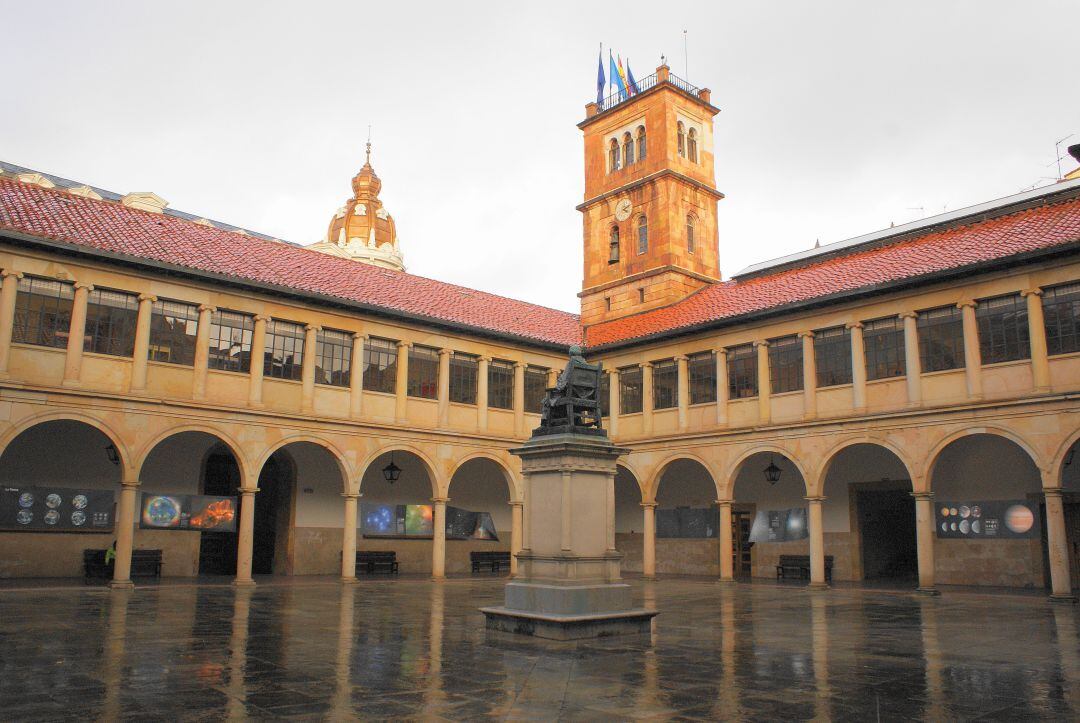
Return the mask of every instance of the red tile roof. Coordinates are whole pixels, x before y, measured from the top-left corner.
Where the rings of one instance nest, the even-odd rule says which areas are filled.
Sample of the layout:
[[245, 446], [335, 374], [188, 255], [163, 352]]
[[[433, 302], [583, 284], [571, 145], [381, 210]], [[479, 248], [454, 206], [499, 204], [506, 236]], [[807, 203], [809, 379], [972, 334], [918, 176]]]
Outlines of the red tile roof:
[[1080, 198], [1067, 200], [945, 230], [932, 231], [887, 245], [850, 253], [794, 268], [709, 286], [683, 301], [667, 307], [590, 326], [584, 332], [589, 347], [617, 344], [700, 325], [723, 321], [785, 305], [811, 301], [843, 292], [855, 292], [878, 285], [906, 280], [1080, 241]]
[[379, 268], [295, 246], [206, 226], [174, 216], [132, 209], [115, 202], [90, 199], [0, 177], [0, 228], [112, 253], [232, 277], [237, 280], [287, 287], [299, 292], [323, 295], [444, 322], [550, 344], [568, 345], [580, 342], [580, 324], [576, 315], [405, 273]]

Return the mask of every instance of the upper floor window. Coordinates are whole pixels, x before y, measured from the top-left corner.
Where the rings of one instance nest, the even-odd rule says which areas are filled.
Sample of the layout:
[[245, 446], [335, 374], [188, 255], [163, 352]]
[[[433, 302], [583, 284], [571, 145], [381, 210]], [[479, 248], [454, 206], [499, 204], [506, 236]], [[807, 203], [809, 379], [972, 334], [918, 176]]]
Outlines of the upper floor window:
[[507, 410], [513, 409], [514, 403], [514, 367], [513, 362], [500, 360], [492, 360], [488, 366], [488, 407]]
[[637, 139], [637, 161], [644, 161], [647, 156], [647, 152], [646, 131], [644, 126], [639, 126], [636, 131]]
[[688, 159], [692, 162], [697, 163], [698, 159], [697, 144], [697, 133], [695, 128], [690, 128], [687, 134], [687, 153]]
[[542, 401], [546, 392], [548, 369], [529, 365], [524, 371], [524, 408], [526, 412], [538, 414], [542, 412]]
[[250, 371], [251, 349], [254, 327], [254, 320], [252, 316], [236, 312], [219, 310], [213, 313], [209, 334], [210, 342], [208, 368], [245, 373]]
[[108, 355], [129, 357], [133, 356], [135, 331], [138, 312], [138, 299], [136, 295], [122, 292], [99, 289], [90, 292], [88, 299], [84, 345], [84, 351]]
[[677, 124], [677, 151], [679, 156], [685, 157], [686, 153], [686, 137], [684, 124], [680, 121]]
[[921, 366], [922, 372], [931, 372], [962, 368], [964, 364], [964, 340], [961, 310], [954, 305], [918, 312], [917, 327]]
[[620, 147], [617, 139], [612, 138], [609, 144], [609, 172], [612, 172], [620, 168]]
[[392, 340], [370, 337], [365, 341], [364, 348], [363, 389], [378, 392], [391, 394], [395, 393], [398, 358], [397, 343]]
[[617, 263], [620, 259], [620, 236], [619, 227], [613, 225], [610, 230], [609, 247], [609, 264]]
[[818, 387], [824, 387], [848, 384], [852, 383], [852, 365], [850, 335], [850, 330], [842, 326], [821, 330], [815, 332], [814, 345]]
[[437, 349], [413, 344], [408, 353], [408, 363], [407, 396], [428, 399], [437, 399], [439, 379], [439, 353]]
[[[12, 342], [58, 348], [67, 347], [74, 296], [73, 284], [32, 277], [18, 279]], [[14, 283], [14, 277], [9, 277], [4, 283]]]
[[625, 132], [623, 138], [623, 149], [624, 165], [629, 166], [635, 162], [634, 158], [635, 144], [632, 136], [629, 132]]
[[688, 214], [686, 218], [686, 237], [687, 251], [691, 254], [695, 253], [696, 237], [696, 229], [697, 221], [694, 214]]
[[148, 360], [191, 366], [193, 366], [198, 327], [199, 311], [196, 305], [160, 299], [152, 303]]
[[639, 365], [619, 369], [619, 384], [620, 414], [632, 414], [641, 412], [643, 398], [642, 369]]
[[728, 364], [728, 387], [730, 399], [739, 399], [757, 396], [758, 392], [757, 358], [756, 350], [752, 344], [745, 344], [729, 349], [727, 354]]
[[638, 229], [637, 254], [645, 254], [648, 249], [648, 222], [645, 214], [638, 217]]
[[677, 363], [674, 358], [653, 362], [653, 408], [658, 410], [677, 407], [678, 402], [678, 370]]
[[452, 356], [450, 362], [449, 395], [450, 401], [465, 404], [475, 405], [477, 400], [478, 360], [476, 356], [455, 352]]
[[1046, 289], [1043, 294], [1042, 301], [1044, 311], [1047, 348], [1049, 355], [1063, 354], [1080, 351], [1080, 283], [1073, 283]]
[[287, 321], [269, 320], [266, 327], [264, 350], [264, 375], [271, 378], [294, 380], [300, 380], [302, 375], [305, 329], [302, 325]]
[[316, 337], [315, 383], [319, 384], [343, 387], [349, 387], [351, 382], [352, 344], [352, 335], [346, 332], [327, 329], [318, 330]]
[[715, 402], [717, 389], [716, 368], [715, 354], [711, 351], [690, 355], [687, 363], [689, 388], [689, 401], [690, 405]]
[[905, 344], [903, 324], [897, 316], [863, 323], [863, 331], [865, 360], [868, 380], [874, 380], [902, 376], [906, 374]]
[[1026, 301], [1018, 293], [979, 301], [976, 305], [976, 315], [982, 364], [989, 364], [1030, 358], [1029, 326]]
[[770, 340], [768, 349], [770, 376], [770, 389], [772, 393], [781, 393], [802, 390], [804, 386], [803, 367], [803, 351], [801, 339], [796, 335], [792, 335]]

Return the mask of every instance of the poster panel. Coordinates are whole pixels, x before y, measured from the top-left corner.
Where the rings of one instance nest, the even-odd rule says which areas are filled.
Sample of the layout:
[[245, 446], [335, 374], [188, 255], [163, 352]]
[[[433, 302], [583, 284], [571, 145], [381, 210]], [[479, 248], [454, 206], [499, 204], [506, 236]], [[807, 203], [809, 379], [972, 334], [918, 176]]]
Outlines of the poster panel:
[[[374, 503], [360, 503], [360, 526], [363, 537], [368, 538], [380, 537], [430, 539], [434, 536], [433, 509], [431, 505], [393, 505]], [[471, 539], [498, 540], [494, 523], [490, 513], [471, 511], [448, 506], [446, 510], [445, 533], [447, 539]]]
[[700, 508], [679, 507], [675, 508], [658, 508], [655, 512], [656, 538], [672, 538], [695, 539], [716, 538], [718, 534], [719, 520], [719, 511], [715, 508]]
[[114, 494], [111, 490], [54, 487], [6, 486], [0, 488], [0, 530], [44, 532], [111, 532], [114, 526]]
[[991, 500], [973, 501], [935, 501], [936, 528], [939, 539], [1030, 539], [1039, 536], [1039, 512], [1036, 504], [1023, 500]]
[[806, 508], [792, 508], [785, 510], [769, 510], [759, 511], [756, 515], [750, 533], [749, 541], [758, 543], [796, 541], [808, 538], [807, 512]]
[[139, 515], [139, 527], [144, 529], [213, 531], [218, 532], [236, 532], [237, 501], [235, 497], [142, 493], [140, 498]]

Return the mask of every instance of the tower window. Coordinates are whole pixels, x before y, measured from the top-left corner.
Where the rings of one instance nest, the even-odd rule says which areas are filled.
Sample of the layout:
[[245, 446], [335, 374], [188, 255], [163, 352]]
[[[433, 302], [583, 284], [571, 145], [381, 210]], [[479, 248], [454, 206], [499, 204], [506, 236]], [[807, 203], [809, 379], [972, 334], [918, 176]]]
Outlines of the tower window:
[[697, 148], [697, 136], [696, 129], [691, 128], [688, 133], [687, 144], [687, 153], [688, 157], [691, 162], [697, 163], [698, 159]]
[[677, 123], [677, 150], [679, 156], [685, 157], [686, 153], [686, 137], [684, 124], [681, 121]]
[[628, 166], [634, 163], [634, 142], [630, 132], [625, 132], [623, 139], [623, 153], [625, 166]]
[[611, 228], [609, 246], [609, 264], [613, 264], [619, 262], [620, 258], [620, 236], [618, 226], [612, 226]]
[[639, 303], [644, 303], [645, 301], [645, 289], [643, 288], [638, 288]]
[[637, 250], [638, 254], [643, 254], [647, 252], [648, 248], [648, 224], [646, 216], [641, 215], [638, 220], [638, 239]]
[[609, 149], [609, 172], [617, 171], [620, 167], [620, 149], [618, 141], [614, 138], [610, 140]]
[[605, 300], [605, 305], [606, 311], [611, 311], [611, 298], [609, 297], [605, 297], [604, 302]]
[[693, 254], [695, 251], [695, 246], [696, 240], [695, 235], [696, 219], [693, 214], [688, 214], [686, 221], [687, 245], [687, 249], [688, 253]]
[[647, 153], [646, 131], [644, 126], [639, 126], [636, 131], [637, 135], [637, 157], [638, 161], [645, 161]]

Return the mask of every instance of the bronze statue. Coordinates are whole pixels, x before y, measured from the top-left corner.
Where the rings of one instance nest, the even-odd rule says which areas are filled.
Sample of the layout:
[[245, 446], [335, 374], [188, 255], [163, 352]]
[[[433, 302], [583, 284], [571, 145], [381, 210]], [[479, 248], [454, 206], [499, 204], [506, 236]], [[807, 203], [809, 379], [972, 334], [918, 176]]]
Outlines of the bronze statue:
[[589, 364], [582, 355], [583, 349], [576, 345], [569, 348], [570, 358], [566, 367], [559, 375], [555, 386], [548, 389], [542, 404], [541, 425], [533, 431], [534, 436], [564, 433], [572, 433], [607, 436], [601, 425], [600, 392], [602, 364]]

